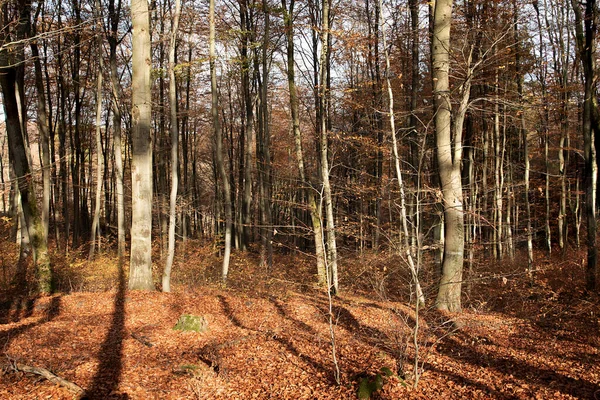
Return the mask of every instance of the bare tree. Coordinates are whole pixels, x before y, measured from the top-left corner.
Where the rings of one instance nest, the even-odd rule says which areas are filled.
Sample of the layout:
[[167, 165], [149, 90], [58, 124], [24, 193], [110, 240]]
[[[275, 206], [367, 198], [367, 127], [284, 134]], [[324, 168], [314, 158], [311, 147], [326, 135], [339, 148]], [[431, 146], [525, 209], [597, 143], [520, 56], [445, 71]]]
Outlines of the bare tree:
[[153, 195], [152, 164], [151, 105], [151, 82], [150, 78], [151, 64], [150, 17], [147, 0], [132, 0], [131, 8], [133, 33], [132, 64], [132, 154], [131, 162], [132, 176], [132, 220], [129, 289], [153, 290], [151, 253], [152, 253], [151, 233], [152, 229], [152, 199]]

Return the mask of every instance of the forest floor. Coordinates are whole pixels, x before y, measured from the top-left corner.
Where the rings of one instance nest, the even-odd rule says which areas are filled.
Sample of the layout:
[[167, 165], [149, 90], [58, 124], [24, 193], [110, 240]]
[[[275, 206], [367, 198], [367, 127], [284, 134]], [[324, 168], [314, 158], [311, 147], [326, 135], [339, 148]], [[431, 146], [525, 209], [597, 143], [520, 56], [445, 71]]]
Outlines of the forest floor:
[[[277, 255], [271, 273], [262, 270], [252, 253], [234, 253], [227, 288], [217, 283], [219, 260], [210, 246], [189, 245], [174, 267], [174, 293], [125, 291], [126, 280], [112, 257], [102, 254], [95, 262], [55, 260], [56, 285], [62, 291], [43, 297], [17, 296], [4, 290], [0, 311], [0, 399], [70, 399], [78, 396], [38, 375], [15, 371], [15, 363], [46, 369], [86, 390], [87, 398], [110, 399], [356, 399], [359, 386], [377, 380], [383, 385], [370, 397], [384, 399], [572, 399], [600, 399], [600, 304], [598, 297], [584, 294], [581, 263], [583, 252], [538, 262], [533, 286], [520, 263], [502, 263], [502, 267], [482, 264], [475, 268], [465, 289], [465, 306], [462, 314], [439, 314], [432, 309], [432, 290], [426, 307], [420, 309], [418, 336], [413, 336], [416, 317], [402, 263], [390, 254], [342, 260], [341, 294], [333, 299], [331, 309], [334, 323], [330, 326], [328, 293], [314, 285], [313, 262], [306, 256]], [[209, 329], [202, 333], [177, 331], [172, 328], [183, 313], [205, 317]], [[330, 327], [335, 335], [335, 347], [341, 382], [336, 385]], [[418, 345], [419, 381], [414, 389], [415, 340]], [[4, 250], [1, 255], [5, 275], [13, 253]]]

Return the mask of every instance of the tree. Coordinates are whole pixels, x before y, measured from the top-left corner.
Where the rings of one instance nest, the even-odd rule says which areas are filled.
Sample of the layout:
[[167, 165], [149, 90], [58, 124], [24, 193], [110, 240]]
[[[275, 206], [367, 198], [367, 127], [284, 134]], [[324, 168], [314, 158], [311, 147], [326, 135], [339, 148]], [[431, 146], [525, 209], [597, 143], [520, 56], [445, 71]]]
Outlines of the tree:
[[171, 186], [169, 208], [169, 221], [168, 244], [167, 258], [162, 281], [162, 288], [164, 292], [170, 292], [170, 278], [175, 252], [176, 202], [177, 204], [178, 180], [178, 143], [179, 137], [177, 111], [177, 94], [176, 89], [175, 66], [176, 41], [181, 11], [181, 0], [176, 0], [169, 48], [169, 91], [170, 113], [171, 153]]
[[27, 155], [25, 139], [26, 135], [26, 125], [24, 79], [24, 48], [22, 42], [26, 37], [30, 26], [30, 3], [26, 0], [20, 0], [14, 4], [16, 13], [11, 14], [8, 7], [3, 7], [0, 12], [0, 17], [6, 26], [10, 22], [16, 22], [15, 31], [3, 30], [0, 37], [0, 41], [3, 45], [0, 51], [0, 85], [2, 90], [6, 129], [8, 140], [10, 158], [17, 181], [18, 190], [20, 194], [25, 226], [32, 247], [33, 261], [36, 266], [37, 288], [41, 293], [49, 293], [52, 289], [51, 266], [47, 246], [47, 236], [44, 232], [44, 225], [36, 203], [34, 182], [31, 175], [31, 166]]
[[328, 84], [329, 79], [328, 72], [329, 68], [328, 65], [330, 48], [329, 47], [330, 13], [330, 0], [322, 0], [321, 41], [321, 51], [319, 59], [320, 87], [319, 85], [319, 108], [318, 121], [320, 128], [320, 169], [322, 182], [323, 186], [322, 199], [324, 203], [326, 220], [326, 234], [328, 278], [328, 282], [329, 290], [334, 293], [338, 293], [338, 282], [337, 249], [333, 205], [333, 200], [331, 191], [328, 146], [328, 99], [329, 95]]
[[597, 160], [595, 145], [595, 135], [600, 135], [599, 118], [596, 95], [597, 80], [596, 75], [596, 41], [598, 12], [595, 0], [586, 0], [583, 13], [577, 0], [570, 0], [575, 16], [576, 39], [578, 54], [583, 68], [584, 88], [582, 131], [584, 143], [584, 153], [585, 167], [584, 176], [585, 198], [585, 214], [587, 225], [587, 254], [586, 277], [586, 288], [591, 291], [597, 289], [597, 251], [596, 236], [597, 232], [596, 209], [596, 204]]
[[325, 259], [322, 221], [320, 213], [317, 207], [317, 203], [314, 190], [311, 186], [306, 173], [302, 143], [302, 136], [300, 128], [299, 103], [297, 86], [295, 80], [294, 35], [294, 10], [295, 0], [290, 0], [289, 8], [286, 5], [286, 0], [282, 0], [282, 7], [284, 14], [284, 20], [287, 43], [287, 75], [292, 128], [294, 136], [295, 149], [301, 183], [304, 187], [308, 204], [314, 236], [317, 270], [318, 281], [320, 285], [325, 286], [327, 282], [327, 272], [325, 266]]
[[223, 152], [223, 140], [219, 114], [219, 103], [216, 71], [215, 26], [215, 0], [210, 0], [209, 7], [209, 46], [211, 93], [211, 112], [212, 122], [215, 144], [215, 157], [217, 166], [217, 170], [222, 183], [223, 199], [225, 211], [225, 244], [221, 278], [224, 282], [227, 280], [231, 250], [232, 229], [233, 221], [231, 198], [231, 191], [228, 176], [225, 167]]
[[432, 54], [432, 66], [433, 90], [435, 113], [434, 119], [436, 134], [437, 156], [440, 180], [442, 189], [442, 201], [444, 212], [445, 236], [442, 272], [436, 304], [437, 309], [455, 312], [461, 311], [461, 294], [464, 252], [464, 224], [463, 201], [461, 174], [462, 144], [462, 123], [455, 121], [453, 127], [452, 118], [452, 105], [450, 97], [449, 75], [450, 69], [450, 32], [452, 17], [452, 0], [436, 0], [433, 18]]
[[132, 63], [132, 154], [131, 162], [132, 176], [132, 216], [129, 290], [153, 290], [151, 252], [152, 254], [152, 198], [153, 194], [152, 179], [151, 91], [151, 82], [150, 78], [151, 64], [150, 17], [147, 0], [132, 0], [131, 8], [133, 36]]

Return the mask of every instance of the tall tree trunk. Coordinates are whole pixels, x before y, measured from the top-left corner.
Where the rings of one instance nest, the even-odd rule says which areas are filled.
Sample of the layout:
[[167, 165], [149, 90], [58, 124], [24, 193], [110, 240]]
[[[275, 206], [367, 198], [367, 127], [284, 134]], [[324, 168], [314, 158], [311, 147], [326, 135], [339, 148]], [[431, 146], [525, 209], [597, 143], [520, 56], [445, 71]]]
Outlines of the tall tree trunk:
[[435, 107], [435, 122], [438, 165], [442, 190], [445, 228], [444, 255], [442, 267], [442, 272], [436, 304], [437, 309], [455, 312], [461, 311], [461, 294], [464, 252], [464, 222], [462, 186], [460, 169], [462, 154], [462, 126], [455, 128], [453, 139], [452, 124], [452, 106], [450, 96], [449, 77], [450, 61], [449, 57], [450, 49], [450, 31], [452, 16], [452, 0], [437, 0], [435, 4], [433, 24], [432, 50], [434, 103]]
[[261, 58], [262, 64], [262, 72], [259, 86], [260, 90], [260, 100], [258, 116], [259, 120], [258, 127], [257, 153], [259, 165], [260, 203], [259, 201], [261, 220], [261, 238], [260, 265], [270, 271], [272, 267], [272, 259], [273, 251], [272, 247], [273, 227], [271, 204], [272, 180], [270, 149], [270, 124], [268, 98], [268, 86], [269, 72], [268, 53], [270, 34], [270, 10], [266, 0], [262, 0], [262, 4], [265, 21], [264, 33]]
[[404, 244], [404, 253], [408, 262], [418, 302], [422, 305], [426, 304], [423, 292], [420, 285], [417, 266], [415, 264], [409, 237], [407, 210], [406, 204], [405, 191], [401, 169], [396, 134], [394, 108], [394, 97], [390, 80], [390, 72], [391, 72], [389, 55], [387, 48], [386, 34], [384, 30], [383, 18], [381, 13], [382, 5], [382, 0], [378, 0], [379, 7], [377, 9], [377, 18], [380, 22], [382, 33], [385, 63], [385, 73], [388, 96], [388, 107], [390, 127], [390, 133], [392, 140], [392, 148], [395, 170], [400, 193], [401, 220], [403, 232]]
[[112, 96], [113, 128], [114, 163], [115, 167], [116, 185], [117, 221], [117, 237], [119, 265], [122, 265], [125, 249], [125, 213], [123, 176], [124, 178], [122, 150], [121, 122], [122, 116], [120, 105], [121, 97], [121, 88], [118, 71], [117, 60], [118, 31], [121, 9], [121, 1], [119, 0], [115, 6], [115, 0], [109, 0], [108, 6], [110, 25], [110, 33], [107, 38], [109, 46], [110, 79]]
[[241, 49], [242, 61], [242, 78], [243, 101], [245, 109], [245, 136], [243, 153], [244, 165], [243, 187], [242, 210], [241, 209], [243, 226], [242, 241], [242, 249], [247, 249], [251, 239], [252, 207], [252, 167], [253, 163], [252, 150], [254, 146], [254, 138], [253, 103], [250, 82], [250, 66], [248, 50], [251, 31], [251, 24], [247, 0], [241, 0], [240, 12], [241, 26], [244, 32]]
[[151, 57], [150, 24], [147, 0], [132, 0], [131, 8], [133, 33], [132, 64], [132, 154], [131, 162], [132, 176], [132, 215], [129, 289], [153, 290], [151, 253], [152, 249], [151, 235], [152, 227], [152, 196], [153, 192], [152, 181], [152, 145], [151, 122], [151, 101], [152, 103], [150, 73], [152, 64]]
[[327, 282], [327, 274], [325, 264], [325, 254], [323, 244], [323, 232], [321, 216], [318, 208], [314, 190], [307, 178], [304, 162], [304, 158], [302, 146], [302, 135], [300, 129], [299, 106], [298, 92], [295, 81], [294, 38], [293, 14], [294, 10], [295, 0], [290, 0], [289, 10], [286, 6], [286, 0], [282, 0], [282, 5], [284, 12], [284, 21], [286, 29], [287, 47], [287, 73], [290, 102], [290, 106], [292, 121], [292, 127], [294, 135], [296, 156], [301, 182], [305, 189], [314, 235], [318, 283], [322, 286], [326, 286]]
[[175, 70], [175, 63], [176, 41], [181, 11], [181, 0], [175, 0], [175, 10], [171, 30], [171, 34], [169, 52], [169, 91], [170, 113], [171, 155], [171, 185], [169, 205], [169, 221], [168, 244], [167, 258], [162, 280], [162, 288], [163, 292], [170, 292], [170, 283], [171, 271], [174, 259], [175, 251], [176, 204], [178, 188], [178, 135], [177, 100]]
[[329, 20], [330, 0], [322, 0], [321, 44], [321, 52], [319, 62], [320, 81], [319, 92], [319, 116], [320, 136], [320, 157], [321, 163], [320, 168], [323, 187], [323, 198], [326, 214], [327, 257], [328, 277], [329, 279], [328, 284], [329, 288], [334, 294], [338, 292], [338, 281], [337, 250], [332, 196], [329, 176], [328, 145], [328, 115], [327, 111], [328, 107], [328, 68], [327, 63], [329, 52], [329, 29], [330, 31]]
[[530, 179], [530, 165], [528, 135], [525, 125], [524, 93], [523, 89], [524, 75], [522, 71], [521, 52], [522, 51], [519, 39], [517, 19], [519, 5], [516, 0], [513, 0], [514, 24], [514, 42], [517, 44], [515, 54], [515, 69], [517, 77], [517, 89], [519, 109], [519, 132], [523, 146], [524, 172], [524, 200], [526, 211], [526, 218], [527, 224], [526, 228], [528, 263], [527, 270], [531, 275], [533, 268], [533, 237], [531, 215], [531, 207], [529, 199]]
[[100, 15], [101, 15], [101, 5], [99, 0], [95, 0], [95, 15], [97, 19], [97, 40], [99, 67], [97, 74], [96, 103], [96, 153], [97, 159], [95, 205], [91, 231], [90, 247], [88, 257], [91, 261], [94, 258], [96, 246], [96, 235], [99, 234], [99, 220], [101, 207], [104, 161], [102, 153], [101, 123], [102, 115], [102, 96], [103, 82], [104, 60], [102, 37], [100, 34], [102, 27]]
[[[2, 91], [6, 130], [9, 148], [9, 153], [18, 184], [25, 226], [33, 251], [33, 260], [36, 267], [37, 288], [42, 294], [51, 292], [52, 277], [50, 260], [48, 256], [47, 245], [47, 235], [45, 235], [43, 222], [36, 204], [34, 182], [31, 176], [31, 167], [25, 143], [25, 124], [20, 115], [23, 110], [24, 99], [24, 93], [20, 90], [21, 99], [23, 103], [19, 104], [18, 93], [19, 87], [23, 88], [24, 70], [24, 50], [23, 45], [18, 43], [25, 39], [30, 30], [30, 10], [31, 4], [26, 0], [21, 0], [17, 2], [18, 22], [13, 36], [8, 29], [3, 31], [0, 35], [3, 43], [8, 43], [14, 40], [16, 44], [10, 48], [5, 48], [0, 51], [0, 84]], [[0, 13], [0, 20], [5, 21], [9, 20], [7, 7], [3, 7]]]
[[574, 11], [576, 23], [576, 38], [579, 57], [583, 66], [585, 91], [584, 95], [582, 128], [584, 143], [584, 150], [585, 168], [584, 175], [585, 197], [585, 217], [587, 224], [587, 248], [586, 285], [587, 290], [592, 291], [597, 289], [597, 256], [596, 233], [597, 223], [595, 209], [595, 198], [597, 171], [597, 162], [594, 136], [598, 133], [593, 125], [594, 110], [594, 98], [596, 94], [596, 41], [597, 27], [596, 23], [597, 13], [596, 0], [586, 0], [585, 5], [585, 10], [583, 14], [577, 0], [571, 0], [571, 4]]
[[[50, 208], [51, 186], [50, 138], [49, 127], [50, 122], [47, 112], [46, 101], [41, 62], [37, 41], [32, 41], [30, 46], [34, 62], [35, 76], [35, 82], [37, 98], [37, 112], [38, 126], [40, 135], [41, 151], [42, 171], [43, 191], [41, 213], [41, 217], [44, 239], [47, 244], [49, 230]], [[31, 34], [34, 38], [36, 34], [36, 26], [34, 22], [31, 30]], [[38, 17], [34, 17], [35, 22]]]
[[225, 167], [223, 147], [223, 140], [221, 126], [219, 116], [219, 106], [216, 67], [215, 32], [215, 0], [210, 0], [209, 7], [209, 51], [210, 65], [211, 87], [211, 111], [215, 142], [215, 157], [217, 166], [218, 174], [222, 182], [222, 192], [225, 211], [225, 245], [223, 262], [222, 267], [222, 280], [225, 282], [228, 276], [231, 250], [232, 228], [233, 221], [230, 189], [229, 180]]

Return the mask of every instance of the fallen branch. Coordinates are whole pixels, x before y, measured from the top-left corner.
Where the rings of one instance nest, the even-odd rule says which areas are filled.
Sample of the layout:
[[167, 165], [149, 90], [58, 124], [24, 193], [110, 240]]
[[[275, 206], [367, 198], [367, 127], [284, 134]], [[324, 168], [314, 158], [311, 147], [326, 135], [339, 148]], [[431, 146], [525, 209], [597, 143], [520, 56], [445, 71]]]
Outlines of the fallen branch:
[[147, 340], [147, 339], [145, 336], [139, 335], [137, 333], [133, 333], [132, 332], [131, 337], [135, 339], [144, 345], [148, 347], [153, 347], [154, 344]]
[[19, 371], [39, 375], [53, 383], [61, 386], [73, 393], [80, 396], [84, 395], [85, 391], [81, 387], [76, 384], [58, 376], [53, 373], [47, 369], [40, 367], [35, 367], [15, 362], [11, 362], [9, 368], [15, 371]]

